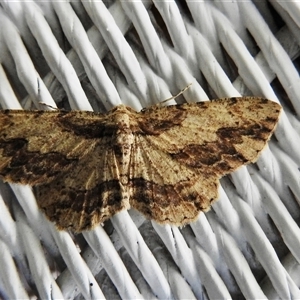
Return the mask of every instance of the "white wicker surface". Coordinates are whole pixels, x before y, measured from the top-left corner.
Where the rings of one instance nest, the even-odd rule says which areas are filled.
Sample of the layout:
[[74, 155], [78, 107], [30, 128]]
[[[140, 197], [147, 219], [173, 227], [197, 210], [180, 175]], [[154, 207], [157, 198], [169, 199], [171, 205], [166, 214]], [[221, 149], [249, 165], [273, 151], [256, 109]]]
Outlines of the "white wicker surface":
[[210, 212], [200, 215], [197, 221], [183, 228], [159, 225], [148, 220], [135, 211], [124, 211], [114, 216], [103, 226], [99, 224], [95, 230], [76, 235], [57, 231], [38, 209], [32, 190], [27, 186], [0, 184], [0, 298], [7, 299], [83, 299], [151, 299], [226, 299], [231, 298], [263, 299], [300, 299], [300, 150], [300, 81], [298, 73], [300, 46], [300, 6], [299, 2], [203, 1], [154, 1], [143, 1], [24, 2], [3, 1], [0, 5], [0, 100], [2, 108], [46, 109], [56, 105], [70, 109], [105, 111], [122, 102], [138, 110], [168, 98], [189, 84], [194, 83], [177, 101], [195, 102], [216, 98], [244, 95], [262, 96], [281, 103], [284, 110], [274, 136], [256, 164], [244, 167], [221, 180], [220, 197]]

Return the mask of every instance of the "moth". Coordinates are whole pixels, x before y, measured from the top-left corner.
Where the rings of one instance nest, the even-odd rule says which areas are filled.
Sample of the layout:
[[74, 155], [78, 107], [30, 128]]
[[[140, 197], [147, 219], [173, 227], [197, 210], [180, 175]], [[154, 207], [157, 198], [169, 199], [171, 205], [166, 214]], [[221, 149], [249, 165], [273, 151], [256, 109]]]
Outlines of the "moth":
[[147, 217], [163, 224], [185, 225], [195, 220], [201, 211], [207, 211], [218, 196], [219, 179], [243, 165], [256, 161], [274, 130], [281, 110], [281, 105], [266, 99], [254, 97], [242, 98], [227, 98], [213, 101], [167, 106], [153, 106], [138, 112], [124, 105], [119, 105], [106, 114], [83, 111], [36, 111], [4, 110], [0, 112], [0, 177], [7, 182], [31, 185], [35, 191], [37, 202], [48, 218], [55, 223], [58, 229], [71, 229], [76, 232], [91, 229], [120, 211], [131, 207], [139, 211]]

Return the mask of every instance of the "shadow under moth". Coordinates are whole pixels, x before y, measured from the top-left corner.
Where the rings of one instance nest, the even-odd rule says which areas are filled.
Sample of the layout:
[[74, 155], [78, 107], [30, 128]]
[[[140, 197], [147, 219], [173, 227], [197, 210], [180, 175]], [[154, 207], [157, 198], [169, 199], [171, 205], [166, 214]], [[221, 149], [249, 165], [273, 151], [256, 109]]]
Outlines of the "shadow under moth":
[[261, 98], [252, 97], [228, 98], [191, 104], [182, 104], [162, 107], [156, 105], [138, 112], [124, 105], [119, 105], [106, 114], [83, 111], [38, 111], [4, 110], [0, 112], [0, 176], [4, 181], [34, 186], [37, 203], [51, 221], [55, 222], [58, 229], [71, 229], [76, 232], [90, 229], [124, 209], [134, 208], [149, 218], [161, 223], [184, 225], [196, 219], [200, 211], [207, 211], [218, 196], [219, 179], [243, 165], [256, 161], [276, 127], [281, 109], [280, 104]]

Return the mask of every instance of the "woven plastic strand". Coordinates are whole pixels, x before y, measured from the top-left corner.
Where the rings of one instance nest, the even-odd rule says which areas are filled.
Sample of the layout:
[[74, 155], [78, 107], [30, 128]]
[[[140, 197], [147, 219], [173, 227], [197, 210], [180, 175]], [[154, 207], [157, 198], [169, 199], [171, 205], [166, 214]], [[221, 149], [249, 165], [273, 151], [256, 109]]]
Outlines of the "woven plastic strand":
[[232, 84], [228, 77], [216, 59], [203, 36], [191, 25], [188, 23], [186, 23], [187, 29], [192, 38], [194, 43], [197, 63], [201, 71], [204, 75], [209, 84], [214, 91], [220, 98], [229, 96], [233, 97], [239, 97], [240, 95], [235, 89]]
[[214, 18], [220, 41], [224, 47], [228, 54], [233, 60], [237, 67], [239, 73], [246, 85], [252, 92], [255, 95], [263, 95], [269, 99], [276, 99], [275, 94], [268, 81], [257, 64], [242, 40], [239, 37], [233, 28], [227, 18], [215, 9], [211, 9], [214, 13]]
[[[135, 45], [132, 45], [132, 49], [133, 49], [135, 53], [142, 70], [143, 73], [147, 81], [149, 92], [149, 102], [147, 102], [145, 108], [149, 108], [148, 107], [161, 101], [172, 97], [172, 95], [170, 91], [170, 88], [162, 78], [156, 73], [153, 70], [149, 64], [136, 48]], [[177, 103], [173, 100], [169, 100], [167, 104], [173, 104]], [[131, 99], [127, 99], [127, 101], [134, 101]], [[134, 107], [138, 105], [136, 104]]]
[[119, 293], [122, 299], [141, 299], [143, 298], [131, 278], [128, 272], [109, 238], [102, 227], [98, 226], [92, 231], [87, 231], [82, 233], [90, 246], [101, 261], [104, 267], [110, 278], [113, 282]]
[[6, 244], [0, 239], [0, 266], [1, 264], [0, 273], [0, 281], [3, 285], [4, 290], [8, 299], [29, 299], [29, 296], [24, 289], [14, 262], [14, 261]]
[[[108, 48], [102, 36], [96, 26], [92, 26], [92, 27], [88, 29], [87, 34], [89, 40], [93, 46], [97, 53], [100, 59], [103, 59], [108, 50]], [[110, 6], [109, 10], [115, 19], [117, 24], [120, 28], [124, 35], [128, 30], [130, 26], [130, 21], [125, 15], [123, 10], [118, 2], [116, 2]], [[64, 94], [63, 88], [55, 77], [54, 77], [52, 72], [49, 72], [43, 79], [46, 85], [49, 89], [54, 95], [58, 94], [59, 95]], [[81, 78], [84, 76], [85, 72], [84, 68], [78, 56], [73, 48], [71, 48], [66, 55], [70, 61], [76, 72], [78, 77]], [[111, 107], [107, 107], [108, 110]], [[107, 68], [105, 68], [107, 73]]]
[[43, 243], [47, 249], [47, 250], [53, 257], [57, 257], [60, 255], [59, 250], [57, 247], [49, 229], [48, 224], [45, 217], [39, 209], [37, 205], [36, 201], [30, 186], [25, 186], [17, 184], [10, 184], [11, 188], [13, 191], [27, 217], [27, 219], [30, 225], [34, 230], [37, 235], [43, 237]]
[[7, 109], [9, 106], [14, 108], [15, 109], [21, 109], [21, 107], [20, 103], [17, 98], [10, 84], [3, 68], [1, 64], [0, 65], [0, 80], [1, 84], [0, 93], [0, 99], [2, 108]]
[[76, 296], [81, 295], [82, 295], [80, 289], [77, 284], [70, 270], [71, 269], [65, 268], [61, 274], [60, 273], [56, 280], [64, 296], [64, 299], [75, 299]]
[[89, 40], [86, 32], [83, 26], [68, 2], [59, 2], [53, 1], [53, 6], [56, 12], [62, 26], [62, 28], [68, 40], [78, 55], [84, 67], [88, 77], [99, 96], [103, 99], [103, 103], [108, 110], [115, 106], [121, 104], [121, 100], [113, 84], [109, 78], [105, 69], [97, 53]]
[[[295, 35], [293, 31], [293, 34], [288, 27], [283, 27], [275, 35], [276, 39], [280, 42], [291, 59], [299, 56], [300, 48], [299, 43], [300, 45], [300, 33], [298, 39], [295, 39]], [[276, 74], [273, 71], [268, 64], [262, 52], [258, 52], [254, 59], [260, 70], [264, 75], [268, 82], [272, 82], [276, 78]], [[237, 87], [241, 91], [246, 90], [246, 86], [240, 77], [236, 78], [232, 84]], [[274, 92], [272, 89], [271, 91], [273, 94]], [[240, 93], [245, 94], [244, 92]], [[272, 98], [269, 97], [270, 99], [274, 99]], [[268, 97], [267, 95], [264, 97]], [[295, 28], [292, 29], [296, 30]]]
[[[137, 111], [140, 111], [143, 107], [140, 100], [139, 99], [133, 92], [129, 87], [125, 81], [116, 73], [114, 67], [107, 62], [106, 61], [105, 66], [105, 67], [110, 77], [114, 83], [122, 101], [125, 105], [129, 106]], [[144, 106], [148, 108], [148, 105]]]
[[[261, 211], [261, 206], [260, 195], [256, 185], [254, 183], [248, 169], [246, 167], [242, 167], [237, 170], [230, 175], [235, 186], [238, 192], [242, 197], [252, 208], [255, 212], [256, 216], [262, 224], [264, 224], [263, 228], [266, 229], [270, 226], [267, 220], [263, 211]], [[259, 159], [259, 164], [263, 169], [266, 165], [269, 167], [264, 169], [264, 175], [270, 180], [281, 181], [280, 171], [277, 176], [275, 166], [271, 163], [276, 159], [268, 148], [261, 155]], [[271, 162], [268, 161], [271, 160]]]
[[[148, 228], [144, 232], [144, 236], [147, 235], [147, 242], [152, 244], [151, 247], [153, 253], [157, 259], [159, 264], [162, 269], [167, 280], [170, 285], [173, 295], [173, 299], [196, 299], [195, 295], [192, 290], [192, 288], [185, 279], [175, 263], [166, 251], [165, 247], [162, 247], [161, 242], [159, 238], [151, 227], [149, 227], [152, 225], [148, 224]], [[155, 234], [155, 240], [158, 242], [153, 245], [152, 238]], [[149, 229], [151, 230], [150, 236], [147, 233]]]
[[[296, 285], [296, 289], [298, 290], [295, 294], [299, 292], [298, 288], [300, 285], [300, 266], [291, 253], [289, 253], [282, 261], [283, 268], [287, 271], [290, 276], [288, 276], [288, 281], [293, 280]], [[262, 281], [261, 286], [268, 298], [269, 299], [278, 299], [280, 298], [273, 286], [269, 278], [265, 277]]]
[[289, 57], [275, 37], [251, 1], [243, 2], [238, 2], [241, 13], [248, 29], [251, 33], [262, 51], [271, 68], [272, 68], [277, 75], [279, 80], [283, 86], [291, 101], [297, 113], [300, 114], [300, 103], [298, 99], [300, 92], [300, 80], [299, 75], [295, 67]]
[[185, 234], [185, 238], [189, 240], [188, 241], [191, 249], [192, 249], [193, 255], [201, 281], [210, 299], [230, 299], [231, 297], [229, 292], [225, 284], [216, 270], [213, 264], [213, 262], [209, 254], [204, 251], [195, 241], [193, 238], [187, 237]]
[[288, 117], [287, 116], [283, 111], [281, 114], [277, 127], [274, 133], [281, 147], [295, 160], [298, 165], [300, 165], [300, 151], [295, 150], [300, 146], [300, 140], [299, 133], [297, 133], [289, 121]]
[[224, 61], [224, 56], [221, 49], [218, 34], [217, 34], [211, 9], [212, 7], [212, 1], [186, 1], [186, 3], [192, 16], [194, 22], [197, 29], [203, 36], [213, 53], [219, 63], [223, 67], [227, 65]]
[[[292, 192], [295, 198], [292, 200], [296, 200], [300, 208], [300, 182], [298, 165], [287, 155], [280, 149], [275, 145], [270, 145], [273, 153], [275, 153], [280, 163], [280, 166], [282, 177], [283, 178], [281, 184], [290, 189]], [[285, 193], [284, 195], [279, 193], [280, 198], [286, 197]], [[277, 186], [275, 185], [275, 189], [277, 190]]]
[[192, 254], [184, 239], [179, 231], [177, 227], [166, 225], [162, 226], [152, 221], [152, 225], [163, 241], [171, 254], [175, 262], [180, 269], [182, 274], [191, 286], [193, 291], [198, 299], [202, 299], [203, 293], [201, 283]]
[[178, 7], [175, 1], [165, 1], [153, 0], [154, 4], [159, 11], [167, 27], [170, 36], [174, 45], [174, 47], [181, 57], [184, 57], [189, 67], [192, 71], [193, 75], [198, 79], [201, 75], [199, 69], [195, 63], [196, 60], [194, 47], [193, 42], [191, 38], [188, 34], [182, 16]]
[[257, 220], [264, 231], [269, 233], [268, 235], [270, 239], [277, 239], [277, 233], [273, 231], [272, 225], [269, 221], [268, 217], [266, 213], [262, 208], [261, 195], [259, 190], [257, 186], [253, 181], [252, 177], [246, 167], [242, 167], [230, 175], [232, 181], [235, 187], [237, 192], [245, 202], [247, 202], [252, 209]]
[[239, 13], [238, 5], [236, 2], [220, 1], [214, 1], [209, 3], [211, 4], [211, 7], [213, 2], [214, 7], [224, 14], [231, 23], [233, 28], [236, 28], [236, 31], [238, 34], [242, 39], [246, 45], [249, 45], [251, 42], [249, 35], [246, 30], [241, 19], [241, 15]]
[[300, 264], [299, 264], [291, 253], [290, 253], [286, 255], [282, 261], [283, 266], [287, 271], [290, 275], [293, 280], [298, 287], [300, 286]]
[[168, 281], [172, 289], [172, 292], [174, 296], [174, 299], [186, 299], [190, 300], [197, 299], [194, 294], [190, 286], [180, 272], [178, 272], [178, 269], [174, 270], [170, 268], [168, 268]]
[[121, 2], [123, 8], [127, 15], [131, 20], [137, 32], [142, 43], [148, 59], [153, 68], [172, 86], [174, 75], [172, 67], [166, 54], [163, 48], [160, 40], [150, 20], [149, 15], [141, 1], [133, 1], [125, 2]]
[[174, 82], [175, 86], [172, 93], [177, 94], [179, 90], [185, 88], [188, 84], [192, 84], [184, 93], [183, 95], [187, 102], [196, 102], [205, 100], [208, 98], [206, 93], [195, 78], [191, 73], [189, 68], [188, 68], [186, 63], [183, 58], [179, 55], [166, 43], [162, 41], [162, 45], [164, 46], [165, 53], [166, 53], [171, 63], [173, 69], [174, 75]]
[[32, 230], [26, 222], [24, 214], [19, 207], [14, 210], [18, 218], [17, 226], [21, 237], [26, 256], [32, 276], [39, 294], [39, 299], [63, 299], [63, 296], [51, 273], [48, 263], [44, 255], [44, 250], [43, 250], [39, 240], [34, 234]]
[[298, 29], [300, 26], [300, 6], [298, 1], [290, 1], [286, 2], [282, 1], [276, 1], [283, 9], [287, 11], [290, 16], [291, 16], [294, 21], [298, 26]]
[[[6, 44], [14, 61], [17, 71], [20, 80], [32, 98], [35, 102], [36, 106], [38, 106], [39, 102], [44, 102], [49, 104], [55, 106], [55, 103], [46, 87], [36, 71], [31, 59], [15, 26], [5, 15], [0, 12], [0, 25], [1, 41]], [[10, 105], [14, 105], [13, 101]]]
[[[156, 233], [153, 229], [151, 224], [152, 223], [148, 222], [143, 224], [140, 228], [140, 230], [147, 244], [151, 250], [153, 254], [157, 260], [170, 286], [172, 291], [173, 299], [196, 299], [195, 295], [192, 290], [192, 287], [188, 283], [169, 254], [166, 249], [162, 244], [163, 243]], [[149, 297], [145, 298], [149, 300]]]
[[243, 223], [244, 234], [245, 234], [248, 241], [255, 252], [258, 259], [264, 268], [270, 279], [273, 285], [282, 299], [289, 299], [290, 295], [288, 284], [287, 275], [285, 270], [280, 262], [276, 253], [274, 249], [261, 228], [255, 219], [248, 204], [243, 201], [242, 199], [235, 195], [236, 196], [232, 196], [232, 202], [237, 210], [241, 216], [241, 219]]
[[[92, 1], [83, 1], [82, 3], [90, 17], [101, 33], [105, 41], [116, 60], [126, 79], [131, 88], [135, 91], [142, 101], [146, 102], [148, 95], [148, 90], [147, 83], [138, 63], [131, 49], [110, 13], [102, 2]], [[129, 5], [129, 2], [126, 2], [126, 5]]]
[[59, 45], [49, 26], [44, 17], [41, 13], [39, 8], [34, 2], [23, 2], [23, 8], [27, 23], [39, 46], [49, 66], [64, 88], [69, 98], [70, 104], [73, 109], [92, 110], [92, 108], [82, 88], [79, 80], [74, 69], [62, 50]]
[[215, 269], [218, 271], [222, 279], [227, 287], [230, 287], [234, 285], [233, 279], [231, 274], [227, 267], [223, 262], [223, 257], [220, 249], [216, 239], [216, 236], [212, 228], [207, 219], [206, 214], [201, 213], [196, 221], [191, 223], [190, 226], [192, 228], [193, 232], [196, 237], [197, 242], [206, 253], [209, 253], [210, 259], [211, 259]]
[[89, 269], [78, 252], [76, 247], [69, 234], [63, 231], [57, 231], [55, 227], [51, 223], [50, 225], [53, 236], [60, 250], [60, 252], [66, 264], [83, 295], [87, 299], [105, 299], [105, 298], [97, 282]]
[[0, 197], [0, 229], [1, 227], [0, 233], [0, 237], [6, 244], [11, 250], [13, 256], [17, 259], [24, 260], [23, 254], [19, 246], [19, 242], [16, 225], [15, 221], [13, 220], [11, 215], [1, 196]]
[[237, 283], [239, 287], [246, 299], [266, 299], [266, 297], [262, 291], [253, 274], [248, 263], [233, 239], [222, 227], [213, 216], [213, 214], [209, 213], [209, 220], [218, 238], [219, 247], [222, 249], [227, 264]]
[[259, 188], [262, 194], [262, 200], [267, 211], [270, 216], [278, 229], [285, 243], [300, 264], [300, 229], [297, 224], [293, 219], [272, 187], [256, 173], [253, 175], [253, 179]]
[[[283, 20], [286, 24], [289, 31], [290, 30], [293, 36], [296, 40], [290, 39], [291, 42], [296, 42], [299, 46], [300, 42], [300, 34], [299, 27], [291, 17], [291, 16], [280, 4], [280, 2], [272, 1], [270, 4], [272, 5]], [[294, 57], [298, 57], [296, 56], [291, 56]]]
[[173, 227], [172, 230], [174, 238], [176, 242], [175, 249], [176, 261], [183, 275], [189, 283], [198, 299], [200, 299], [200, 297], [203, 293], [201, 282], [197, 269], [194, 258], [190, 249], [186, 243], [178, 227]]
[[279, 165], [277, 160], [278, 156], [270, 150], [269, 145], [275, 142], [272, 139], [264, 149], [260, 157], [256, 163], [259, 168], [261, 173], [266, 180], [272, 184], [270, 185], [276, 186], [277, 190], [278, 191], [283, 190], [281, 189], [283, 184], [282, 179], [282, 174], [281, 174]]
[[[226, 229], [234, 238], [239, 245], [240, 248], [243, 247], [244, 242], [245, 242], [242, 234], [241, 229], [240, 217], [235, 210], [229, 200], [228, 196], [225, 192], [222, 186], [218, 188], [219, 196], [217, 203], [216, 201], [213, 205], [212, 204], [213, 209], [218, 217], [219, 220], [222, 220]], [[227, 217], [230, 216], [230, 218]]]
[[196, 239], [199, 244], [206, 252], [210, 254], [210, 257], [215, 264], [219, 259], [220, 255], [217, 242], [216, 237], [204, 213], [201, 213], [196, 221], [191, 223], [190, 225], [196, 237]]
[[204, 251], [209, 254], [211, 260], [215, 268], [218, 272], [227, 287], [231, 287], [235, 285], [234, 281], [230, 272], [228, 268], [223, 261], [223, 257], [221, 251], [217, 242], [216, 236], [210, 225], [206, 216], [207, 214], [201, 213], [197, 221], [191, 223], [190, 225], [196, 237], [197, 241]]
[[138, 268], [139, 268], [145, 279], [154, 292], [159, 298], [164, 299], [172, 299], [172, 294], [169, 285], [158, 263], [149, 249], [146, 244], [140, 233], [131, 219], [127, 211], [122, 211], [116, 215], [111, 218], [114, 227], [117, 231], [125, 247]]
[[[73, 279], [73, 277], [69, 269], [65, 268], [63, 272], [58, 276], [56, 280], [62, 291], [65, 299], [75, 299], [78, 295], [80, 298], [81, 294], [76, 283]], [[102, 271], [103, 267], [101, 261], [90, 247], [85, 247], [80, 253], [81, 256], [92, 273], [96, 278], [100, 271]], [[82, 241], [81, 237], [79, 236], [78, 235], [79, 241]], [[116, 293], [114, 292], [114, 294], [118, 294]]]

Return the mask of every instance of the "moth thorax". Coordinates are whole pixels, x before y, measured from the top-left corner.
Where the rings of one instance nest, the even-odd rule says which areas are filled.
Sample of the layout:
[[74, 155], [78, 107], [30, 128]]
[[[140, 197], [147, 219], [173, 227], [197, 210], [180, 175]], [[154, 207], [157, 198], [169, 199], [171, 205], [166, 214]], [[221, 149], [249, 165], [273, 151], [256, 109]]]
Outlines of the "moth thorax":
[[113, 145], [115, 153], [118, 156], [124, 157], [130, 155], [131, 149], [131, 147], [134, 141], [134, 137], [131, 130], [128, 128], [121, 128], [117, 130], [114, 135], [114, 139]]

